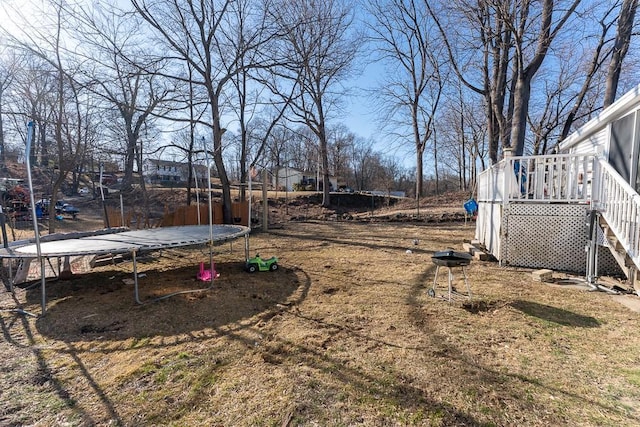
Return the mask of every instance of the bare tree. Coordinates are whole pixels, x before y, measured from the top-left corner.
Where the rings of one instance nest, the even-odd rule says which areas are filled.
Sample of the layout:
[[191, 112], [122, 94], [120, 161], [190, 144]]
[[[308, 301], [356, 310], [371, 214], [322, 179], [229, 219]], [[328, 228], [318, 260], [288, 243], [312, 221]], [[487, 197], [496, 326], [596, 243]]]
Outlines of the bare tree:
[[[246, 53], [257, 51], [269, 37], [261, 25], [254, 26], [247, 24], [244, 28], [253, 31], [242, 33], [242, 43], [238, 44], [237, 31], [237, 10], [243, 5], [232, 0], [211, 0], [207, 1], [187, 0], [168, 0], [164, 2], [157, 2], [150, 0], [131, 0], [135, 10], [148, 24], [167, 50], [163, 56], [170, 56], [183, 63], [187, 63], [192, 71], [192, 84], [201, 87], [206, 94], [210, 120], [208, 124], [212, 133], [212, 154], [222, 186], [223, 196], [223, 213], [225, 222], [232, 221], [230, 182], [224, 162], [223, 151], [223, 134], [226, 129], [222, 124], [222, 119], [228, 106], [226, 102], [230, 95], [227, 87], [240, 72], [258, 66], [263, 66], [261, 57], [259, 64]], [[177, 72], [167, 71], [167, 75], [175, 79], [186, 81], [185, 76]]]
[[616, 36], [611, 59], [609, 65], [606, 83], [606, 88], [604, 100], [604, 107], [610, 106], [615, 99], [623, 61], [628, 51], [630, 44], [636, 12], [638, 5], [638, 0], [624, 0], [619, 15]]
[[[39, 108], [44, 104], [48, 108], [47, 117], [41, 121], [39, 130], [41, 141], [46, 143], [48, 134], [47, 124], [53, 126], [52, 135], [56, 157], [54, 162], [57, 168], [51, 168], [57, 171], [51, 190], [51, 206], [55, 205], [57, 195], [69, 173], [75, 170], [79, 161], [83, 157], [88, 127], [84, 120], [88, 117], [84, 113], [81, 98], [81, 90], [75, 79], [76, 70], [71, 66], [72, 61], [65, 43], [67, 33], [64, 25], [68, 17], [63, 2], [52, 2], [53, 13], [44, 15], [49, 25], [43, 27], [43, 31], [34, 31], [22, 34], [24, 38], [13, 37], [12, 43], [35, 58], [48, 68], [46, 75], [51, 76], [49, 90], [43, 99], [35, 100], [32, 108]], [[55, 232], [55, 220], [49, 223], [49, 233]], [[44, 158], [48, 157], [48, 150], [41, 146]], [[51, 32], [43, 32], [50, 28]]]
[[292, 153], [296, 133], [278, 120], [281, 116], [282, 110], [273, 110], [271, 115], [266, 116], [262, 115], [255, 118], [250, 129], [250, 142], [253, 159], [250, 166], [252, 167], [259, 163], [264, 167], [270, 167], [275, 171], [280, 167], [284, 165], [288, 165], [294, 156]]
[[367, 140], [360, 138], [355, 138], [353, 147], [350, 152], [350, 166], [353, 172], [355, 184], [355, 189], [360, 190], [369, 190], [373, 189], [375, 173], [375, 169], [373, 165], [375, 162], [376, 154], [373, 150], [373, 145], [372, 141]]
[[416, 198], [423, 194], [423, 184], [424, 152], [432, 136], [435, 118], [445, 83], [445, 78], [441, 72], [442, 54], [441, 50], [442, 43], [438, 40], [437, 33], [431, 34], [432, 21], [429, 13], [413, 0], [376, 0], [371, 3], [369, 8], [374, 20], [370, 26], [371, 38], [387, 65], [386, 79], [376, 91], [377, 96], [383, 97], [381, 108], [385, 111], [384, 121], [398, 128], [408, 128], [407, 137], [411, 140], [416, 156]]
[[317, 138], [323, 179], [323, 206], [329, 206], [330, 201], [327, 123], [332, 115], [337, 112], [339, 102], [345, 91], [339, 84], [350, 76], [351, 68], [360, 45], [360, 40], [352, 27], [353, 11], [347, 3], [341, 0], [330, 0], [319, 2], [308, 0], [294, 2], [286, 1], [279, 1], [273, 12], [273, 19], [283, 37], [277, 45], [276, 55], [282, 62], [277, 72], [289, 83], [287, 89], [280, 94], [291, 93], [291, 88], [296, 89], [291, 103], [292, 115], [291, 120], [306, 125]]
[[[524, 150], [527, 120], [532, 83], [551, 47], [569, 20], [574, 18], [580, 0], [555, 1], [551, 0], [534, 1], [494, 0], [483, 0], [475, 2], [464, 0], [454, 0], [445, 4], [441, 1], [441, 8], [437, 10], [428, 0], [424, 2], [443, 36], [454, 71], [465, 85], [484, 97], [487, 108], [487, 117], [490, 161], [496, 162], [500, 141], [504, 147], [513, 146], [516, 154], [522, 154]], [[474, 78], [483, 80], [481, 84], [472, 82]], [[463, 49], [471, 53], [475, 50], [478, 54], [464, 54]]]
[[329, 128], [328, 135], [329, 141], [328, 146], [329, 168], [333, 175], [335, 175], [338, 181], [338, 186], [348, 178], [348, 155], [352, 148], [356, 137], [343, 123]]
[[[232, 108], [238, 119], [239, 129], [239, 153], [238, 164], [240, 172], [239, 178], [242, 183], [247, 182], [247, 173], [260, 161], [270, 135], [284, 115], [291, 100], [291, 95], [285, 96], [278, 102], [268, 98], [274, 85], [272, 81], [273, 77], [270, 71], [271, 60], [266, 60], [261, 51], [254, 49], [246, 50], [246, 44], [252, 40], [268, 40], [275, 34], [264, 20], [266, 16], [256, 2], [249, 0], [238, 0], [232, 12], [235, 23], [236, 33], [228, 35], [229, 42], [236, 53], [238, 65], [238, 71], [231, 80], [234, 86], [236, 102], [232, 103]], [[244, 184], [240, 189], [240, 200], [246, 200], [245, 188]], [[262, 112], [260, 123], [254, 125], [251, 121]], [[249, 162], [250, 154], [253, 149], [253, 159]], [[263, 32], [254, 32], [257, 27]], [[259, 130], [261, 134], [255, 134]]]
[[[594, 47], [589, 64], [584, 74], [584, 80], [579, 90], [573, 99], [573, 105], [564, 119], [562, 130], [558, 139], [558, 143], [566, 138], [569, 134], [575, 120], [578, 119], [586, 99], [595, 86], [593, 83], [601, 69], [604, 62], [611, 54], [612, 50], [607, 47], [609, 32], [615, 20], [610, 18], [613, 12], [618, 5], [617, 2], [608, 7], [597, 20], [600, 28], [600, 32]], [[571, 50], [575, 52], [575, 43], [571, 43]], [[590, 114], [591, 110], [587, 110], [586, 115]], [[543, 146], [542, 153], [547, 152]], [[561, 88], [563, 83], [558, 83]]]
[[[175, 92], [175, 87], [159, 74], [166, 64], [165, 61], [149, 58], [148, 49], [143, 48], [143, 41], [139, 35], [141, 23], [139, 18], [134, 15], [121, 13], [111, 7], [106, 8], [95, 3], [94, 7], [76, 10], [75, 15], [78, 26], [77, 36], [81, 42], [82, 50], [78, 49], [78, 54], [84, 56], [82, 84], [96, 97], [100, 99], [106, 111], [116, 111], [117, 129], [124, 139], [124, 149], [120, 151], [124, 156], [124, 174], [121, 186], [123, 192], [132, 191], [134, 165], [140, 162], [146, 140], [143, 135], [152, 124], [155, 116], [166, 114], [165, 106], [172, 101], [171, 97]], [[140, 173], [140, 185], [144, 191], [144, 181]]]
[[19, 67], [19, 59], [13, 50], [6, 47], [0, 48], [0, 170], [4, 169], [6, 164], [5, 145], [5, 137], [6, 133], [5, 126], [5, 118], [8, 112], [8, 92], [12, 84], [16, 78]]
[[509, 104], [509, 72], [512, 60], [513, 32], [507, 22], [514, 13], [519, 3], [512, 0], [501, 0], [497, 1], [483, 0], [478, 1], [456, 0], [449, 2], [442, 1], [438, 10], [437, 4], [424, 0], [424, 5], [429, 12], [441, 35], [448, 54], [451, 66], [459, 80], [469, 89], [482, 97], [484, 101], [488, 143], [488, 153], [491, 163], [497, 163], [500, 143], [508, 144], [511, 121], [513, 110]]
[[[510, 141], [516, 155], [522, 155], [524, 151], [527, 119], [531, 92], [531, 85], [533, 78], [540, 68], [552, 43], [564, 25], [574, 12], [581, 0], [573, 0], [568, 6], [566, 10], [560, 13], [560, 18], [554, 21], [554, 13], [558, 12], [559, 6], [555, 4], [553, 0], [541, 0], [541, 10], [536, 11], [532, 8], [533, 4], [527, 1], [519, 12], [519, 19], [515, 22], [511, 22], [515, 35], [515, 52], [513, 99], [513, 116]], [[527, 58], [527, 52], [530, 43], [535, 45], [531, 57]], [[531, 32], [531, 22], [536, 22], [536, 33]], [[532, 34], [535, 39], [528, 39]]]
[[31, 153], [25, 153], [31, 156], [31, 164], [35, 165], [48, 164], [50, 150], [48, 135], [49, 126], [52, 122], [52, 112], [51, 107], [53, 103], [55, 84], [55, 72], [49, 63], [28, 52], [21, 51], [21, 58], [22, 66], [20, 72], [15, 81], [12, 89], [7, 112], [15, 130], [21, 137], [23, 141], [27, 139], [25, 125], [30, 119], [35, 125], [35, 133]]
[[610, 35], [620, 9], [620, 1], [597, 4], [581, 13], [575, 24], [559, 38], [552, 52], [553, 60], [548, 66], [541, 67], [536, 93], [532, 98], [528, 120], [530, 130], [526, 135], [533, 154], [543, 154], [553, 149], [569, 135], [575, 123], [580, 124], [601, 108], [599, 104], [593, 110], [594, 98], [601, 99], [606, 74], [603, 65], [611, 55], [613, 47], [613, 41]]
[[277, 141], [284, 146], [280, 149], [275, 148], [282, 152], [284, 157], [283, 159], [287, 164], [290, 167], [305, 171], [316, 170], [318, 158], [318, 147], [315, 136], [308, 127], [302, 125], [297, 128], [293, 129], [286, 128], [287, 132], [281, 137], [286, 137], [288, 141]]

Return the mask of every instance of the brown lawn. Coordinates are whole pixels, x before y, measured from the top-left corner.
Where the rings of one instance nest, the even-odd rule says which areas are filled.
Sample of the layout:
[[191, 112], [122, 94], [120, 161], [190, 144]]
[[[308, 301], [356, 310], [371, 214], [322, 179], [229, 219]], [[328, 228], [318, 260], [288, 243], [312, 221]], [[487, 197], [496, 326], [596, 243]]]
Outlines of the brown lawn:
[[[279, 271], [249, 274], [243, 271], [244, 249], [241, 241], [215, 247], [216, 266], [221, 275], [212, 290], [181, 295], [141, 306], [134, 304], [132, 287], [122, 281], [131, 277], [131, 262], [103, 266], [90, 274], [48, 283], [48, 315], [36, 318], [11, 311], [17, 307], [39, 314], [40, 294], [38, 286], [0, 293], [0, 324], [4, 338], [0, 343], [0, 425], [137, 426], [376, 426], [399, 425], [438, 426], [467, 425], [525, 426], [578, 425], [640, 425], [640, 315], [624, 307], [610, 296], [581, 288], [533, 282], [529, 270], [498, 267], [496, 263], [474, 261], [468, 269], [473, 301], [457, 296], [451, 304], [441, 297], [446, 286], [444, 274], [436, 298], [426, 295], [434, 277], [433, 252], [450, 247], [459, 249], [464, 239], [473, 238], [474, 228], [460, 223], [439, 223], [310, 221], [287, 223], [281, 228], [251, 235], [251, 253], [279, 257]], [[200, 286], [195, 277], [199, 262], [208, 260], [207, 247], [151, 253], [139, 266], [142, 299]], [[456, 290], [465, 290], [456, 269]]]

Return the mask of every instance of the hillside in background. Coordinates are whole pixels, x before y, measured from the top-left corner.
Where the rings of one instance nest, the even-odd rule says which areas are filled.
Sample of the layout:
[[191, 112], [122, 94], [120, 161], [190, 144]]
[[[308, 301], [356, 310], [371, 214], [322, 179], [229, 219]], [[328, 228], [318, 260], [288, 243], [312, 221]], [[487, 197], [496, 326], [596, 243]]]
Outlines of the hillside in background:
[[[440, 195], [421, 198], [419, 205], [415, 199], [376, 195], [368, 193], [347, 193], [337, 192], [330, 195], [331, 204], [329, 208], [322, 207], [322, 194], [314, 192], [296, 192], [268, 191], [269, 224], [274, 225], [290, 221], [318, 220], [361, 221], [436, 222], [461, 221], [465, 219], [463, 204], [470, 196], [469, 192], [450, 192]], [[121, 202], [125, 210], [132, 209], [139, 211], [147, 211], [150, 218], [160, 218], [163, 214], [187, 203], [185, 188], [148, 186], [146, 195], [138, 188], [127, 194], [121, 194], [113, 190], [106, 196], [105, 205], [120, 209]], [[104, 211], [100, 194], [93, 194], [93, 186], [88, 176], [81, 180], [81, 187], [90, 188], [90, 193], [83, 195], [71, 195], [71, 181], [63, 185], [57, 199], [68, 201], [80, 209], [79, 219], [100, 221]], [[52, 177], [48, 171], [33, 167], [32, 175], [34, 191], [36, 199], [50, 196]], [[263, 215], [262, 190], [256, 188], [253, 192], [252, 205], [252, 216], [254, 225], [261, 222]], [[22, 179], [26, 182], [27, 172], [24, 164], [8, 163], [5, 168], [4, 177]], [[200, 189], [199, 196], [193, 188], [191, 204], [207, 203], [206, 191]], [[213, 200], [220, 200], [221, 192], [213, 182]], [[88, 221], [87, 225], [95, 227], [97, 223]], [[238, 196], [237, 188], [232, 194]], [[62, 228], [67, 229], [72, 223]]]

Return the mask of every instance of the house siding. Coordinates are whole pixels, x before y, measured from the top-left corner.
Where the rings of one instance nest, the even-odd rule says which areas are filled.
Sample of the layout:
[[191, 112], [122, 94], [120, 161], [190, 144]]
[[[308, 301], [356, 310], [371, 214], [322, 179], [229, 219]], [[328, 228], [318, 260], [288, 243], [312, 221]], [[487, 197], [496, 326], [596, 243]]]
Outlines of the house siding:
[[[317, 175], [315, 172], [304, 172], [297, 169], [287, 167], [278, 169], [276, 174], [273, 177], [272, 185], [279, 190], [294, 191], [294, 186], [298, 184], [302, 184], [308, 181], [312, 181], [314, 186], [313, 191], [315, 191], [315, 183]], [[337, 190], [337, 179], [330, 175], [329, 180], [333, 190]], [[320, 175], [320, 182], [324, 178]]]
[[588, 154], [595, 153], [597, 157], [604, 155], [608, 155], [609, 144], [609, 125], [597, 132], [581, 141], [567, 151], [572, 154]]

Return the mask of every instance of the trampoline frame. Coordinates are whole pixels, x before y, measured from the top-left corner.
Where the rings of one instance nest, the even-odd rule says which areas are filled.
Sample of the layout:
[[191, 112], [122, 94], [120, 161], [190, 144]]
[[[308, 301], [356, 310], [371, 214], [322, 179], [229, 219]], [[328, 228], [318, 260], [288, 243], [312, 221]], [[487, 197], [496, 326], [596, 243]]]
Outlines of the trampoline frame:
[[[244, 236], [245, 240], [245, 261], [249, 256], [249, 238], [250, 228], [238, 225], [217, 225], [197, 225], [164, 227], [131, 231], [103, 230], [91, 233], [73, 233], [52, 235], [41, 238], [37, 243], [34, 239], [13, 242], [7, 247], [0, 250], [0, 261], [7, 259], [38, 259], [40, 263], [42, 287], [42, 314], [46, 314], [46, 281], [44, 263], [51, 260], [75, 256], [131, 254], [133, 264], [134, 286], [134, 297], [136, 302], [141, 305], [160, 300], [179, 294], [205, 291], [211, 289], [214, 279], [212, 275], [209, 287], [182, 291], [148, 299], [144, 301], [140, 300], [137, 265], [137, 254], [171, 248], [209, 245], [211, 260], [213, 244], [234, 240]], [[13, 277], [9, 277], [10, 285], [13, 289]]]
[[[214, 225], [211, 192], [211, 179], [208, 180], [209, 225], [196, 225], [165, 227], [132, 231], [114, 230], [109, 227], [107, 218], [108, 229], [92, 233], [79, 233], [64, 235], [53, 235], [41, 238], [37, 220], [31, 171], [30, 156], [26, 156], [27, 175], [30, 193], [31, 211], [35, 236], [33, 240], [25, 240], [9, 244], [4, 237], [4, 248], [0, 250], [0, 262], [5, 258], [23, 258], [36, 259], [40, 262], [42, 315], [46, 314], [46, 287], [45, 258], [50, 263], [50, 258], [57, 258], [84, 255], [89, 255], [131, 253], [133, 260], [134, 288], [135, 301], [140, 305], [188, 292], [197, 292], [209, 290], [213, 286], [215, 275], [211, 274], [210, 287], [173, 293], [144, 301], [140, 301], [136, 253], [177, 247], [198, 246], [208, 243], [210, 267], [213, 273], [213, 243], [231, 240], [245, 236], [245, 260], [249, 260], [249, 244], [248, 235], [252, 229], [238, 225]], [[188, 230], [194, 233], [190, 239], [179, 238], [165, 241], [150, 239], [155, 235], [164, 233], [168, 235], [177, 230], [184, 232]], [[74, 244], [57, 251], [48, 248], [67, 242], [75, 243], [79, 246], [99, 237], [102, 244], [86, 245], [84, 250], [74, 249]], [[27, 124], [26, 152], [31, 153], [31, 145], [34, 135], [35, 122], [31, 121]], [[209, 178], [213, 164], [209, 160], [204, 136], [202, 140]], [[13, 279], [10, 268], [10, 289], [13, 293]], [[102, 181], [102, 163], [100, 169], [100, 181]], [[249, 192], [251, 198], [251, 180], [249, 180]], [[104, 195], [101, 188], [101, 197], [104, 205]], [[131, 238], [122, 240], [122, 236]], [[215, 228], [220, 233], [214, 233]]]

